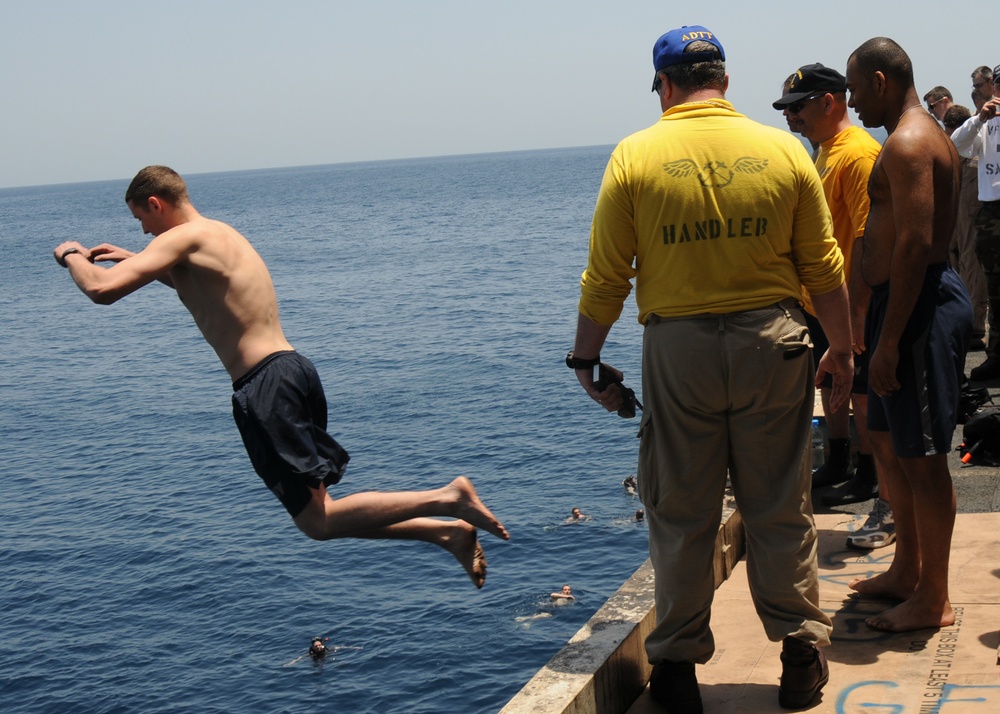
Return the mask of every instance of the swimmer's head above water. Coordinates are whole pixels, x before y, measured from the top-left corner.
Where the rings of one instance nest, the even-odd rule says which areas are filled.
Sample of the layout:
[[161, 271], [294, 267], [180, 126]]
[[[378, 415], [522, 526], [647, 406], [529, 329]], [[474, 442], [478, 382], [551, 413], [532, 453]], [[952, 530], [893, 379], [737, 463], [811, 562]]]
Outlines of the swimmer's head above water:
[[551, 593], [550, 598], [552, 600], [557, 601], [557, 605], [560, 601], [575, 600], [575, 596], [572, 594], [572, 590], [570, 585], [567, 584], [562, 586], [561, 591], [557, 593]]
[[328, 650], [323, 641], [320, 637], [314, 637], [311, 641], [309, 652], [310, 656], [315, 659], [319, 659], [325, 657], [328, 651]]

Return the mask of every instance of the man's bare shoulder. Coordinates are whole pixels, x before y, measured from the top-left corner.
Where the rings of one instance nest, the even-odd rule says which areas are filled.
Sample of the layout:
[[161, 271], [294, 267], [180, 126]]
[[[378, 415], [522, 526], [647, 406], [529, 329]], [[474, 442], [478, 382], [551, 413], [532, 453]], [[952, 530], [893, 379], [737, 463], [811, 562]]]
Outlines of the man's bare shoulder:
[[243, 238], [233, 227], [221, 221], [199, 216], [176, 226], [161, 235], [168, 236], [174, 240], [182, 240], [196, 242], [215, 238], [236, 236]]
[[883, 145], [881, 155], [888, 158], [913, 161], [932, 160], [938, 152], [948, 153], [947, 149], [951, 141], [934, 119], [927, 112], [921, 111], [909, 117], [903, 116], [895, 129], [888, 137]]
[[889, 134], [873, 166], [871, 188], [874, 195], [880, 189], [888, 190], [901, 178], [912, 174], [920, 165], [926, 163], [929, 167], [933, 162], [929, 158], [927, 152], [920, 144], [920, 132], [912, 132], [905, 129]]
[[234, 227], [220, 221], [200, 216], [175, 226], [158, 236], [148, 247], [153, 248], [158, 244], [176, 253], [185, 255], [190, 259], [199, 254], [208, 255], [223, 253], [232, 256], [234, 251], [241, 253], [246, 252], [256, 254], [250, 244]]

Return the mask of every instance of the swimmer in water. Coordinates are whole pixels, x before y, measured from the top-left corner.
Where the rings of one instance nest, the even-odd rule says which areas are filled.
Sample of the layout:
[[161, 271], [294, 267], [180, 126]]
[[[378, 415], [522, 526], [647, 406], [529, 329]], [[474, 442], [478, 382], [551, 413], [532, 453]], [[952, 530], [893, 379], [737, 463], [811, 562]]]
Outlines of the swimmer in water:
[[309, 649], [309, 654], [315, 661], [323, 658], [328, 654], [328, 649], [320, 637], [314, 637], [311, 642]]
[[640, 507], [635, 513], [634, 520], [638, 523], [644, 522], [644, 511]]
[[571, 586], [567, 584], [562, 586], [561, 591], [557, 593], [551, 593], [550, 599], [556, 602], [556, 604], [564, 604], [569, 601], [575, 600], [575, 597], [572, 593]]
[[570, 524], [576, 522], [578, 522], [590, 520], [590, 516], [583, 514], [579, 508], [573, 508], [571, 511], [571, 515], [566, 519], [565, 523]]

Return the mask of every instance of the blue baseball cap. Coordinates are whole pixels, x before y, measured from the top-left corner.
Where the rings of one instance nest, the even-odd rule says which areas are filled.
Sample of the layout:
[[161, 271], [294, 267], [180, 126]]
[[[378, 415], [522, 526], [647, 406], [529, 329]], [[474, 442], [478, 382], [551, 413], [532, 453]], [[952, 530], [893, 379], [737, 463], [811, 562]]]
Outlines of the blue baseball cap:
[[[672, 30], [661, 36], [654, 45], [653, 52], [654, 71], [658, 72], [669, 66], [685, 63], [692, 63], [716, 60], [725, 61], [725, 52], [721, 44], [715, 35], [703, 26], [694, 25]], [[717, 49], [686, 53], [685, 49], [694, 41], [704, 41], [712, 44]]]

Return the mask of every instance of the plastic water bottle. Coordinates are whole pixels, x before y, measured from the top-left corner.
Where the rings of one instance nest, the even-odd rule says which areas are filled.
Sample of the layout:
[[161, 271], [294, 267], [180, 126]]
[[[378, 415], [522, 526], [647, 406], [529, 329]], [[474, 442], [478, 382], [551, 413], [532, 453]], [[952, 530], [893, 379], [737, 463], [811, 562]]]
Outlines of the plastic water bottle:
[[825, 463], [824, 444], [825, 446], [825, 429], [819, 418], [813, 418], [812, 422], [811, 437], [812, 459], [812, 466], [813, 472]]

